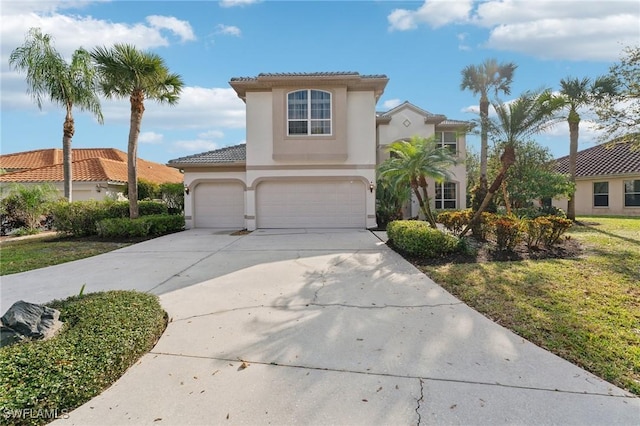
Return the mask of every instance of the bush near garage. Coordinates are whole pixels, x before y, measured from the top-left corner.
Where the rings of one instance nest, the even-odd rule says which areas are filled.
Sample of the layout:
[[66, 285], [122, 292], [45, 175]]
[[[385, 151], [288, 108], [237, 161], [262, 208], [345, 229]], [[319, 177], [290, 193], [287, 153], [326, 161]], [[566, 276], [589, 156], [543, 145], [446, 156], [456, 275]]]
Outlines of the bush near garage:
[[429, 224], [423, 221], [407, 220], [389, 222], [387, 229], [387, 234], [392, 244], [400, 250], [412, 256], [431, 257], [438, 257], [447, 254], [456, 252], [459, 248], [459, 242], [458, 238], [437, 229], [431, 228]]
[[[156, 296], [133, 291], [111, 291], [100, 293], [94, 293], [51, 302], [46, 305], [61, 311], [60, 319], [65, 323], [60, 334], [50, 340], [25, 342], [0, 348], [0, 416], [7, 425], [41, 425], [53, 420], [44, 416], [31, 418], [28, 414], [42, 412], [63, 415], [94, 397], [111, 385], [134, 363], [154, 346], [166, 327], [167, 317]], [[27, 415], [17, 415], [26, 410]]]
[[136, 219], [123, 218], [103, 219], [96, 224], [97, 235], [102, 238], [126, 238], [137, 237], [158, 236], [180, 231], [184, 229], [185, 223], [183, 216], [162, 214], [164, 215], [157, 215], [143, 216]]
[[[98, 222], [104, 219], [117, 218], [129, 218], [129, 203], [126, 201], [118, 202], [109, 200], [101, 201], [90, 200], [88, 201], [80, 201], [70, 202], [62, 201], [55, 204], [52, 209], [53, 215], [53, 226], [59, 232], [77, 236], [82, 236], [97, 235], [97, 230], [96, 226]], [[139, 202], [139, 216], [143, 216], [163, 214], [167, 214], [168, 210], [166, 205], [160, 202], [146, 201]]]

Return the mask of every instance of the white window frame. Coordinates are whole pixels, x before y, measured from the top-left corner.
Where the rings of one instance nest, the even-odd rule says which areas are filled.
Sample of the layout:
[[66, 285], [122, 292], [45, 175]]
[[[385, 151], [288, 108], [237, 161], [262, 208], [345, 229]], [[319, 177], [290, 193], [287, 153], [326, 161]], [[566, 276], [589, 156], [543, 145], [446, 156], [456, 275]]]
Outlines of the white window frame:
[[[593, 182], [593, 207], [596, 208], [608, 208], [609, 206], [609, 182], [607, 181], [602, 181], [598, 182]], [[604, 205], [597, 205], [596, 202], [596, 197], [604, 197], [602, 196], [606, 196], [606, 204]], [[599, 184], [606, 184], [606, 192], [596, 192], [596, 185]]]
[[[302, 89], [293, 91], [287, 93], [287, 135], [292, 137], [307, 136], [331, 136], [333, 131], [332, 115], [333, 107], [333, 100], [332, 93], [328, 91], [316, 89]], [[291, 118], [289, 113], [291, 112], [289, 95], [305, 91], [307, 95], [306, 112], [306, 118]], [[329, 104], [328, 113], [327, 111], [329, 118], [312, 118], [312, 95], [314, 91], [328, 95]], [[291, 124], [292, 122], [306, 123], [306, 133], [291, 133]], [[325, 126], [328, 124], [329, 132], [318, 133], [313, 131], [318, 127], [314, 127], [313, 124], [318, 124], [321, 123]]]
[[[450, 152], [454, 155], [458, 155], [458, 137], [457, 132], [453, 131], [436, 131], [434, 136], [438, 146], [445, 148], [449, 148]], [[445, 134], [454, 134], [454, 142], [449, 142], [445, 141]]]
[[[628, 205], [627, 202], [627, 197], [628, 195], [632, 195], [638, 197], [640, 197], [640, 192], [633, 190], [636, 183], [636, 182], [640, 182], [640, 179], [635, 179], [633, 180], [626, 180], [623, 182], [624, 188], [624, 207], [627, 208], [640, 208], [640, 205]], [[627, 188], [630, 183], [632, 190], [633, 191], [628, 191]]]
[[[436, 183], [436, 194], [434, 198], [436, 210], [454, 210], [458, 208], [458, 199], [457, 201], [458, 193], [458, 184], [455, 182], [443, 182], [439, 183]], [[454, 194], [454, 198], [444, 198], [445, 192], [445, 185], [453, 185]], [[453, 202], [453, 207], [444, 207], [446, 202]]]

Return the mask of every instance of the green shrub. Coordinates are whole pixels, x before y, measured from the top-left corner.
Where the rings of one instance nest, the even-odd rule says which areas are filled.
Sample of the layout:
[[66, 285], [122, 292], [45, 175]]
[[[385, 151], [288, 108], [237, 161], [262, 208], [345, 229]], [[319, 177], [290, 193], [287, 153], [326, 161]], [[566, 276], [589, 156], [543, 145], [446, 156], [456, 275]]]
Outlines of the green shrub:
[[162, 183], [159, 188], [160, 197], [168, 209], [169, 214], [182, 214], [184, 210], [184, 187], [182, 183]]
[[404, 221], [394, 221], [388, 224], [387, 229], [388, 236], [392, 244], [400, 250], [411, 255], [425, 257], [437, 257], [457, 251], [458, 247], [458, 239], [451, 235], [430, 227], [426, 222], [418, 221], [402, 220]]
[[512, 251], [521, 240], [522, 236], [522, 224], [520, 220], [513, 216], [500, 216], [493, 219], [491, 223], [492, 230], [496, 238], [496, 243], [498, 250], [504, 251], [507, 250]]
[[[110, 200], [100, 201], [91, 200], [87, 201], [78, 201], [70, 203], [62, 201], [54, 205], [53, 210], [53, 220], [55, 229], [60, 232], [78, 236], [97, 235], [97, 223], [104, 219], [123, 218], [129, 218], [129, 205], [128, 201], [123, 201], [117, 202]], [[162, 203], [150, 201], [141, 201], [139, 204], [139, 212], [140, 216], [167, 214], [168, 210], [166, 205]]]
[[1, 226], [2, 236], [15, 229], [24, 228], [26, 233], [33, 234], [43, 227], [43, 224], [46, 220], [46, 216], [50, 214], [52, 203], [59, 198], [59, 194], [56, 188], [52, 184], [46, 183], [47, 184], [30, 185], [14, 184], [9, 187], [7, 195], [0, 199], [0, 214], [2, 215]]
[[536, 247], [541, 243], [546, 247], [550, 247], [556, 244], [564, 233], [571, 227], [573, 223], [571, 220], [558, 216], [540, 216], [533, 219], [523, 219], [524, 227], [527, 234], [526, 241], [529, 248]]
[[467, 225], [472, 217], [473, 213], [470, 209], [459, 211], [444, 211], [439, 213], [437, 217], [437, 222], [441, 223], [445, 228], [456, 235], [460, 234]]
[[184, 227], [184, 216], [162, 214], [164, 215], [158, 215], [142, 216], [136, 219], [122, 218], [104, 219], [98, 222], [96, 226], [97, 234], [102, 238], [120, 238], [135, 237], [158, 236], [173, 232], [181, 231]]
[[111, 291], [103, 293], [95, 293], [46, 304], [59, 310], [64, 326], [59, 335], [50, 340], [26, 342], [0, 348], [0, 405], [3, 409], [3, 424], [16, 425], [39, 425], [47, 423], [53, 419], [10, 416], [11, 410], [45, 410], [64, 414], [79, 406], [97, 395], [112, 384], [145, 353], [151, 349], [166, 327], [166, 316], [156, 296], [132, 291]]

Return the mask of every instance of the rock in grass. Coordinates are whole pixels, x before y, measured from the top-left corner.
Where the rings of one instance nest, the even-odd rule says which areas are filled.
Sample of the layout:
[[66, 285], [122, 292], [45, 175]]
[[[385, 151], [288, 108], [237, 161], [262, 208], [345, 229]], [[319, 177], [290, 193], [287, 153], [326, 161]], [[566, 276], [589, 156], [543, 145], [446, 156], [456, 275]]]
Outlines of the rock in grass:
[[46, 339], [52, 337], [60, 328], [62, 323], [59, 319], [60, 312], [58, 310], [48, 307], [23, 301], [18, 301], [13, 304], [1, 318], [2, 332], [2, 346], [13, 343], [23, 338], [38, 339]]

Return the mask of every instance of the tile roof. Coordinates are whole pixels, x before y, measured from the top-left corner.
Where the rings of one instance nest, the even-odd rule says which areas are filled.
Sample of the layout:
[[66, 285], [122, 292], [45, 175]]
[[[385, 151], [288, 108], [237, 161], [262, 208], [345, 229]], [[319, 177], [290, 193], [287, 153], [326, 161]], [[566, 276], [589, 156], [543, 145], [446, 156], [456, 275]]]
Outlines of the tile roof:
[[[38, 168], [63, 163], [63, 150], [58, 148], [53, 148], [49, 149], [44, 149], [0, 155], [0, 168], [8, 170], [27, 169]], [[72, 161], [77, 161], [90, 158], [103, 158], [127, 162], [127, 154], [114, 148], [74, 148], [72, 151]]]
[[244, 163], [246, 160], [246, 144], [238, 144], [240, 145], [230, 146], [207, 152], [179, 158], [171, 160], [167, 163], [170, 165], [203, 164], [225, 164]]
[[[591, 148], [578, 152], [577, 157], [576, 177], [586, 177], [625, 174], [640, 174], [640, 150], [632, 150], [630, 143], [616, 143], [614, 144], [607, 144], [597, 145]], [[556, 170], [561, 173], [569, 174], [569, 155], [556, 160]]]
[[348, 71], [342, 72], [314, 72], [306, 73], [302, 72], [286, 73], [261, 73], [254, 77], [232, 77], [230, 81], [257, 81], [261, 77], [305, 77], [327, 77], [356, 76], [364, 79], [377, 78], [387, 78], [387, 76], [382, 74], [368, 75], [360, 75], [358, 72]]
[[[72, 169], [73, 181], [95, 181], [128, 182], [126, 153], [115, 149], [107, 149], [76, 149], [72, 150], [74, 159]], [[60, 182], [64, 181], [63, 172], [63, 166], [60, 162], [8, 173], [0, 175], [0, 182]], [[138, 158], [138, 178], [159, 184], [168, 182], [179, 183], [183, 181], [183, 175], [177, 170], [158, 163], [151, 162]], [[21, 164], [35, 165], [44, 158], [54, 159], [50, 152], [57, 150], [41, 150], [23, 153], [11, 154], [6, 156], [16, 158], [25, 153], [24, 158], [32, 161]], [[4, 159], [2, 155], [0, 159], [0, 167], [4, 166]], [[99, 155], [104, 157], [95, 157]]]

